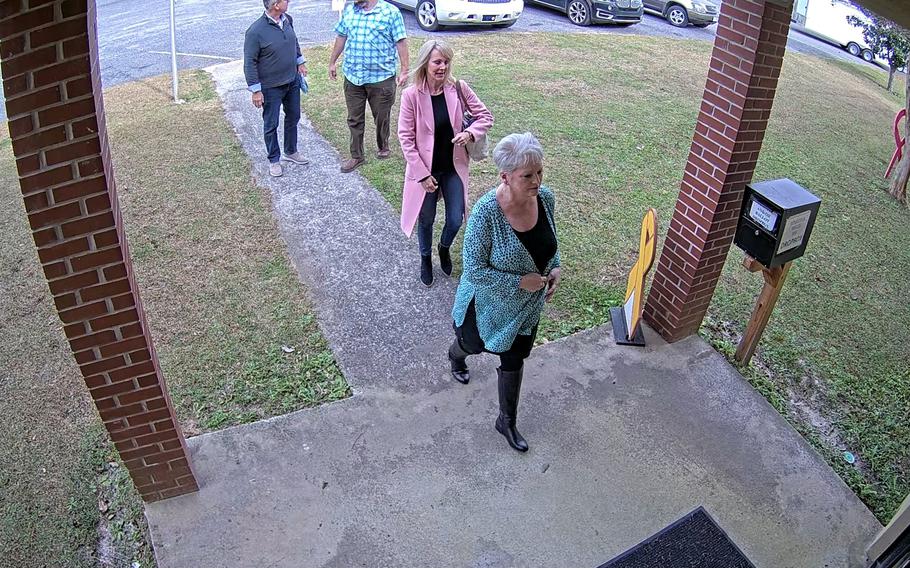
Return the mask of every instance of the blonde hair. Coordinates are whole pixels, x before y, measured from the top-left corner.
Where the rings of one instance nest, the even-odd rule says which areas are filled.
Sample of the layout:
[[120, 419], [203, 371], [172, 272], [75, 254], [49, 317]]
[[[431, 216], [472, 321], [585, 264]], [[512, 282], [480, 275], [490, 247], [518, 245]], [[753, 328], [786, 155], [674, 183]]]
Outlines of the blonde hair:
[[417, 65], [410, 74], [411, 83], [419, 87], [423, 86], [427, 80], [427, 69], [433, 51], [438, 50], [442, 56], [448, 60], [449, 64], [447, 68], [444, 84], [454, 82], [452, 75], [452, 63], [454, 56], [454, 52], [450, 45], [444, 41], [440, 40], [427, 40], [419, 49], [417, 57]]

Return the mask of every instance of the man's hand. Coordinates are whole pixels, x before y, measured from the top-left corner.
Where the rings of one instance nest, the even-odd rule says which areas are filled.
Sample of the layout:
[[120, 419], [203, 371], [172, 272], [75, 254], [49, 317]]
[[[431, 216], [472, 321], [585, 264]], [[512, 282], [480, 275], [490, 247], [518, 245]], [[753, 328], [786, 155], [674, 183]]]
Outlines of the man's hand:
[[298, 65], [298, 72], [303, 76], [307, 76], [308, 73], [307, 68], [305, 63], [301, 63], [303, 64]]
[[424, 190], [428, 193], [432, 193], [436, 191], [438, 184], [434, 177], [431, 175], [426, 178], [420, 182]]
[[408, 74], [406, 71], [402, 71], [397, 80], [397, 83], [399, 87], [403, 87], [407, 85], [408, 78]]
[[346, 42], [346, 36], [336, 36], [332, 51], [329, 60], [329, 76], [332, 81], [337, 80], [337, 69], [336, 65], [338, 60], [342, 55]]
[[264, 99], [263, 95], [261, 91], [252, 94], [252, 101], [253, 105], [257, 108], [261, 108], [263, 105]]
[[452, 143], [458, 146], [462, 146], [469, 142], [474, 142], [474, 136], [470, 132], [464, 131], [459, 133], [452, 139]]
[[561, 271], [560, 267], [555, 267], [550, 271], [547, 284], [547, 290], [545, 296], [545, 301], [549, 302], [559, 286], [561, 279]]

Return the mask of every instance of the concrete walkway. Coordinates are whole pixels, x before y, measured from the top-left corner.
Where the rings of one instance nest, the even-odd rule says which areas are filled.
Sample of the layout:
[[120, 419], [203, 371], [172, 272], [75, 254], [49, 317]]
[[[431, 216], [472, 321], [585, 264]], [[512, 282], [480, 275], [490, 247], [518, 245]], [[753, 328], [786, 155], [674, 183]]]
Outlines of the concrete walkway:
[[160, 567], [596, 567], [702, 504], [758, 568], [861, 567], [864, 548], [881, 525], [806, 442], [710, 347], [695, 337], [670, 345], [646, 329], [647, 349], [616, 347], [607, 328], [595, 329], [537, 348], [528, 362], [519, 423], [532, 448], [528, 454], [514, 453], [492, 427], [496, 411], [494, 357], [473, 357], [471, 385], [461, 386], [449, 378], [443, 350], [452, 336], [448, 316], [456, 284], [441, 277], [429, 291], [416, 281], [417, 247], [402, 236], [393, 209], [357, 174], [339, 175], [337, 153], [304, 122], [300, 142], [314, 163], [291, 168], [284, 178], [270, 179], [265, 171], [258, 113], [250, 106], [238, 63], [211, 68], [229, 119], [254, 163], [254, 177], [269, 189], [290, 254], [312, 296], [324, 332], [355, 395], [341, 402], [189, 439], [201, 492], [149, 505], [147, 514]]

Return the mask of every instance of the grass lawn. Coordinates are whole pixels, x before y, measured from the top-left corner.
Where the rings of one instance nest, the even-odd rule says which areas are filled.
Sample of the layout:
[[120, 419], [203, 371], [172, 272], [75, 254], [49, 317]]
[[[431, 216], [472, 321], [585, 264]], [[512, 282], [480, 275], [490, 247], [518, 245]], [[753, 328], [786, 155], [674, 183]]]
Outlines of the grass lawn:
[[[349, 395], [349, 390], [320, 331], [270, 213], [270, 197], [250, 182], [249, 163], [225, 119], [209, 76], [199, 71], [185, 74], [180, 85], [187, 103], [178, 107], [168, 103], [169, 79], [164, 77], [112, 88], [104, 96], [120, 201], [136, 273], [161, 362], [180, 421], [188, 435], [276, 415]], [[0, 340], [0, 507], [0, 556], [2, 567], [64, 566], [68, 567], [155, 565], [146, 535], [142, 507], [101, 426], [64, 337], [31, 240], [16, 177], [9, 136], [4, 126], [0, 134], [0, 199], [6, 214], [0, 217], [0, 288], [0, 314], [5, 332]]]
[[128, 566], [135, 561], [145, 568], [155, 564], [147, 539], [141, 502], [124, 468], [119, 466], [115, 452], [95, 412], [61, 328], [37, 255], [23, 208], [9, 137], [4, 124], [0, 129], [0, 202], [6, 214], [0, 216], [0, 289], [0, 318], [4, 332], [0, 338], [0, 479], [0, 565], [12, 568], [44, 566], [86, 568], [109, 562], [111, 566]]
[[[791, 53], [787, 56], [755, 180], [790, 177], [820, 196], [823, 203], [807, 254], [794, 265], [754, 363], [742, 372], [817, 448], [882, 521], [888, 520], [910, 489], [910, 348], [907, 331], [910, 327], [910, 213], [886, 195], [882, 173], [894, 147], [890, 127], [901, 100], [884, 91], [885, 73]], [[510, 132], [530, 130], [540, 137], [546, 151], [545, 180], [556, 191], [564, 283], [541, 324], [543, 341], [608, 322], [608, 308], [621, 302], [626, 275], [636, 255], [640, 220], [647, 206], [656, 206], [664, 234], [674, 205], [704, 85], [711, 47], [708, 43], [639, 36], [526, 34], [477, 34], [468, 39], [450, 38], [456, 50], [455, 74], [470, 83], [496, 116], [492, 142]], [[761, 286], [760, 277], [741, 268], [742, 252], [733, 248], [702, 333], [722, 351], [731, 355]], [[327, 47], [310, 50], [310, 94], [303, 100], [304, 110], [322, 134], [344, 153], [348, 143], [341, 86], [326, 79]], [[395, 207], [400, 207], [403, 161], [398, 151], [387, 161], [371, 160], [360, 170]], [[496, 173], [490, 161], [473, 165], [471, 194], [474, 199], [495, 184]], [[858, 456], [853, 466], [843, 461], [844, 450]], [[367, 156], [375, 153], [367, 133]], [[411, 38], [412, 53], [423, 38]]]

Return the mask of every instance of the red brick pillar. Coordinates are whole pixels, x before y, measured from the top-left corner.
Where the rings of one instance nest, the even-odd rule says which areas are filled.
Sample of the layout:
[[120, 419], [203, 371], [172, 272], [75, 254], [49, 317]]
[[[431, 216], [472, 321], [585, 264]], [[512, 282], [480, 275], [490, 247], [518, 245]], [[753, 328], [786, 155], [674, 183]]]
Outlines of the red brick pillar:
[[793, 1], [782, 0], [778, 3], [762, 0], [723, 0], [703, 98], [678, 198], [644, 312], [646, 321], [668, 341], [675, 341], [697, 332], [713, 295], [733, 237], [745, 183], [751, 181], [771, 110], [784, 55]]
[[41, 262], [71, 348], [102, 419], [144, 500], [153, 501], [197, 490], [197, 484], [190, 467], [185, 442], [174, 415], [149, 332], [133, 273], [118, 205], [104, 119], [98, 57], [94, 0], [0, 0], [0, 58], [10, 131], [26, 211]]

